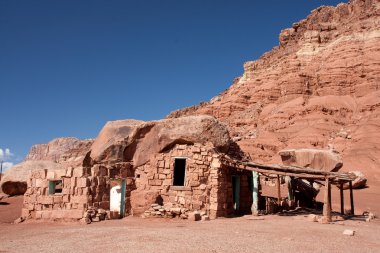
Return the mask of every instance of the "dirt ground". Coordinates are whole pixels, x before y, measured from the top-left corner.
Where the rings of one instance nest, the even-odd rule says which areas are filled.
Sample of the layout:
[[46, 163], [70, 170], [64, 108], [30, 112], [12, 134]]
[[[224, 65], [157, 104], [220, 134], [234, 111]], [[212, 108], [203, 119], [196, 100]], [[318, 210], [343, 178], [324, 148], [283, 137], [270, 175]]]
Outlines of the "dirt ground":
[[[380, 252], [380, 219], [376, 219], [370, 222], [365, 222], [361, 216], [351, 220], [339, 221], [329, 224], [321, 224], [307, 220], [307, 214], [303, 213], [287, 216], [274, 215], [260, 216], [259, 219], [248, 216], [233, 218], [221, 218], [211, 221], [193, 222], [176, 219], [145, 219], [134, 217], [128, 217], [122, 220], [105, 221], [88, 225], [82, 225], [78, 223], [42, 222], [29, 222], [18, 224], [11, 224], [19, 216], [23, 199], [21, 196], [0, 199], [0, 252], [90, 252], [177, 252], [303, 252]], [[347, 236], [342, 234], [345, 229], [355, 230], [355, 236]]]
[[0, 223], [10, 223], [20, 217], [23, 201], [23, 196], [8, 197], [4, 197], [7, 196], [2, 194], [1, 196], [0, 194]]
[[[350, 220], [332, 224], [323, 224], [307, 221], [304, 215], [292, 216], [264, 216], [263, 220], [253, 219], [247, 217], [217, 219], [218, 220], [193, 222], [176, 219], [169, 220], [163, 219], [146, 219], [131, 217], [120, 220], [105, 221], [88, 225], [82, 225], [75, 223], [42, 223], [0, 224], [0, 252], [119, 252], [240, 252], [379, 252], [380, 246], [380, 221], [375, 219], [371, 222], [356, 221]], [[355, 230], [355, 236], [347, 236], [342, 234], [345, 229]]]

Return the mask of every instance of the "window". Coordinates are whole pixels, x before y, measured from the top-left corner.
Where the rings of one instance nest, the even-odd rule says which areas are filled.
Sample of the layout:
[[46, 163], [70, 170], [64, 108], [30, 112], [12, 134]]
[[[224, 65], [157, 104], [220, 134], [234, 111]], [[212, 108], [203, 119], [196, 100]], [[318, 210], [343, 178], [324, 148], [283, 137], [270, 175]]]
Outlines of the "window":
[[63, 180], [56, 180], [52, 181], [49, 181], [49, 195], [57, 194], [58, 193], [62, 193], [62, 187], [63, 189], [62, 184], [63, 186], [62, 181]]
[[173, 185], [176, 186], [184, 186], [185, 184], [185, 175], [186, 163], [186, 159], [184, 158], [175, 158], [174, 168]]

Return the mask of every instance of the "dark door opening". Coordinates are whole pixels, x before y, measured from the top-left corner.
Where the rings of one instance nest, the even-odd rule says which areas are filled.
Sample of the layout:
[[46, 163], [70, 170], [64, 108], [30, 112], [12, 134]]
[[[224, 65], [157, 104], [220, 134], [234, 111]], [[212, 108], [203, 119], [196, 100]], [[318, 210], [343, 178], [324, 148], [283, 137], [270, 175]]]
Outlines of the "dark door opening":
[[240, 208], [240, 176], [232, 176], [232, 181], [233, 199], [233, 207], [235, 211], [238, 211]]
[[184, 158], [177, 158], [175, 159], [174, 168], [174, 174], [173, 185], [176, 186], [184, 186], [185, 184], [185, 175], [186, 163], [186, 159]]

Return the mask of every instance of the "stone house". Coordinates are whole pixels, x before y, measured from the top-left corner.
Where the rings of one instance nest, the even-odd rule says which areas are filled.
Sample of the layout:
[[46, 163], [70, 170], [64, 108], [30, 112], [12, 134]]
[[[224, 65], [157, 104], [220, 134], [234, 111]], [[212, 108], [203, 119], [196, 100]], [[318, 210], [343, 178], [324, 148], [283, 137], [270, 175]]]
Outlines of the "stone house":
[[251, 213], [252, 200], [252, 173], [223, 165], [220, 161], [221, 157], [229, 156], [240, 159], [244, 155], [230, 138], [226, 127], [215, 119], [208, 116], [193, 116], [149, 122], [135, 121], [117, 121], [107, 123], [93, 143], [91, 150], [83, 160], [82, 166], [51, 171], [47, 169], [37, 169], [30, 172], [22, 212], [22, 218], [45, 219], [82, 219], [95, 221], [107, 218], [116, 218], [131, 215], [149, 217], [177, 217], [186, 218], [195, 211], [212, 219], [222, 216]]

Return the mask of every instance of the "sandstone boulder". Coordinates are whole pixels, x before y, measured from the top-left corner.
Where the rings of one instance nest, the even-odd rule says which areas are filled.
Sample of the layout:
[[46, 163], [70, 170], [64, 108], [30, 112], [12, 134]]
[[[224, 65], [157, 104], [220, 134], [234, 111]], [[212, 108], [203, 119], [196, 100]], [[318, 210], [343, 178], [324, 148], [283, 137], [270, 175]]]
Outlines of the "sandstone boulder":
[[[352, 183], [352, 188], [354, 189], [358, 189], [366, 187], [367, 179], [363, 173], [359, 171], [350, 171], [349, 173], [355, 174], [356, 178]], [[343, 185], [343, 189], [349, 189], [349, 185], [350, 184], [346, 183]]]
[[203, 143], [210, 142], [217, 148], [225, 151], [229, 148], [230, 142], [229, 133], [226, 126], [211, 116], [191, 116], [185, 117], [147, 122], [132, 120], [123, 120], [108, 122], [103, 128], [94, 142], [91, 148], [91, 158], [94, 163], [107, 162], [133, 161], [134, 166], [139, 166], [145, 163], [149, 160], [151, 154], [163, 152], [176, 144], [182, 144]]
[[50, 161], [26, 161], [13, 166], [10, 170], [6, 171], [0, 183], [1, 189], [5, 194], [12, 195], [20, 195], [24, 194], [27, 188], [27, 183], [28, 176], [30, 171], [42, 169], [46, 169], [50, 171], [65, 169], [64, 165]]
[[46, 144], [37, 144], [32, 146], [28, 154], [25, 159], [25, 161], [51, 161], [74, 167], [82, 165], [83, 161], [91, 146], [93, 142], [92, 138], [83, 140], [77, 138], [69, 137], [63, 137], [61, 138], [57, 138], [51, 141]]
[[307, 149], [289, 149], [287, 150], [283, 150], [279, 152], [281, 158], [284, 165], [297, 166], [311, 168], [319, 170], [328, 171], [338, 171], [343, 165], [342, 158], [338, 153], [331, 150]]

